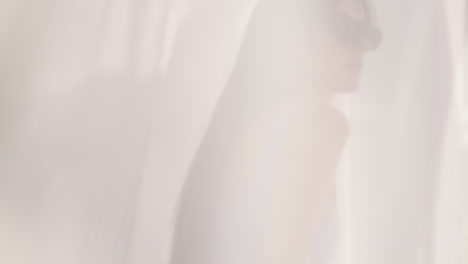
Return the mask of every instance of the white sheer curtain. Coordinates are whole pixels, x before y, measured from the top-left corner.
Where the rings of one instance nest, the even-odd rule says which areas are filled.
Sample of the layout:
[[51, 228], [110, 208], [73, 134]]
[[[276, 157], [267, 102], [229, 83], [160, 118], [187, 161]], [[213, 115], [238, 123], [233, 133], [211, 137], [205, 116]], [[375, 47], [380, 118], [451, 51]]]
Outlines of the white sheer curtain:
[[460, 89], [463, 43], [463, 17], [464, 3], [460, 1], [377, 1], [381, 26], [385, 32], [385, 39], [379, 51], [369, 55], [362, 90], [350, 99], [350, 116], [354, 131], [350, 140], [348, 165], [349, 245], [349, 259], [354, 263], [461, 263], [461, 225], [464, 178], [460, 170], [460, 107], [456, 89]]
[[[225, 88], [236, 61], [250, 17], [258, 1], [252, 0], [82, 0], [78, 1], [48, 0], [1, 0], [0, 5], [1, 106], [0, 213], [0, 263], [94, 263], [169, 264], [176, 201], [219, 98]], [[460, 110], [455, 89], [462, 84], [463, 0], [375, 0], [380, 26], [385, 35], [380, 49], [368, 55], [360, 91], [347, 97], [347, 115], [350, 125], [350, 137], [338, 178], [338, 221], [340, 228], [339, 245], [335, 258], [336, 263], [416, 263], [461, 264], [461, 227], [463, 206], [464, 176], [460, 170]]]

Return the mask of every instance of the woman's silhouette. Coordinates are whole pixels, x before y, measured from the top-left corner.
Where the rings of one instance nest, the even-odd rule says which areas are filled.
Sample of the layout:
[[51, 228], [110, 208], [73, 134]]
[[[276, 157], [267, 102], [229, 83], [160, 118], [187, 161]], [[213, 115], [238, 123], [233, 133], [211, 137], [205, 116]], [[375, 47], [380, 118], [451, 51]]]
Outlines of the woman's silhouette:
[[251, 19], [239, 57], [227, 88], [218, 105], [214, 116], [194, 161], [179, 200], [172, 250], [171, 264], [241, 264], [310, 263], [312, 246], [318, 227], [332, 211], [335, 197], [335, 171], [347, 137], [348, 125], [343, 115], [331, 105], [335, 93], [356, 91], [365, 52], [376, 47], [380, 39], [379, 31], [375, 28], [370, 5], [362, 0], [265, 0], [260, 2]]

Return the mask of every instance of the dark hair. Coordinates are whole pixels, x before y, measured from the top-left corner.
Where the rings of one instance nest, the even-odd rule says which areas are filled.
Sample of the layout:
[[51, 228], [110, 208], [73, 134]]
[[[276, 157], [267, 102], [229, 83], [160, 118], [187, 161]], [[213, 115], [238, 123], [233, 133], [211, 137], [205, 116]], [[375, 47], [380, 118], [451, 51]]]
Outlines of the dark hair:
[[[306, 84], [305, 79], [311, 77], [312, 72], [304, 72], [307, 66], [298, 66], [310, 63], [307, 59], [313, 47], [314, 38], [321, 37], [313, 31], [323, 20], [323, 18], [337, 0], [261, 0], [251, 17], [235, 67], [230, 80], [229, 85], [225, 92], [225, 98], [238, 98], [242, 103], [242, 108], [248, 111], [249, 106], [255, 107], [259, 104], [268, 104], [271, 100], [282, 97], [286, 92], [291, 93], [293, 89], [301, 89]], [[291, 67], [297, 67], [298, 71], [290, 71]]]

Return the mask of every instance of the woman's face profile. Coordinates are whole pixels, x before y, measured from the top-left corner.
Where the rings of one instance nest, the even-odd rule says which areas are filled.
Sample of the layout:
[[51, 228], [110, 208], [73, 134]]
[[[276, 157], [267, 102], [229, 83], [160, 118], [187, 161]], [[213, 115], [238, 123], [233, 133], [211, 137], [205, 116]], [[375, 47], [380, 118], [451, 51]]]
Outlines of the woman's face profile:
[[372, 44], [368, 38], [362, 35], [357, 31], [358, 27], [353, 27], [352, 25], [368, 24], [369, 19], [363, 0], [339, 0], [336, 5], [329, 18], [329, 24], [324, 29], [323, 34], [319, 44], [320, 67], [317, 67], [321, 72], [325, 86], [329, 87], [331, 92], [353, 92], [357, 90], [360, 76], [364, 60], [364, 54], [368, 51], [372, 49]]

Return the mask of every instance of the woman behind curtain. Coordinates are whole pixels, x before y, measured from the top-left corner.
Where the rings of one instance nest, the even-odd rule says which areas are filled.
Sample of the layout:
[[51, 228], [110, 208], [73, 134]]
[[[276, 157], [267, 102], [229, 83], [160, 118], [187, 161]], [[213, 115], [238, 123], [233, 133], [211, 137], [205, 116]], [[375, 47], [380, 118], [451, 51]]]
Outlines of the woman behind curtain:
[[222, 98], [195, 159], [180, 199], [173, 244], [172, 264], [193, 263], [309, 263], [311, 259], [311, 250], [318, 227], [332, 211], [335, 197], [334, 175], [347, 135], [348, 126], [342, 114], [332, 107], [333, 95], [339, 92], [353, 92], [357, 87], [364, 53], [378, 45], [379, 33], [373, 26], [370, 6], [366, 2], [354, 0], [330, 1], [314, 1], [298, 0], [292, 1], [271, 0], [261, 2], [254, 13], [238, 60], [227, 90]]

